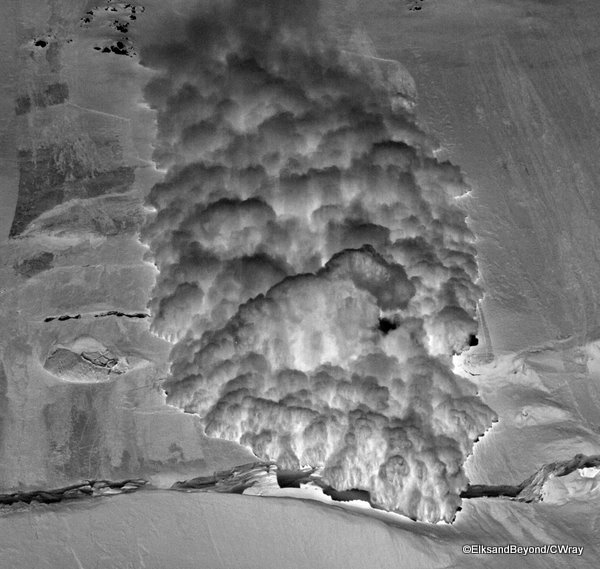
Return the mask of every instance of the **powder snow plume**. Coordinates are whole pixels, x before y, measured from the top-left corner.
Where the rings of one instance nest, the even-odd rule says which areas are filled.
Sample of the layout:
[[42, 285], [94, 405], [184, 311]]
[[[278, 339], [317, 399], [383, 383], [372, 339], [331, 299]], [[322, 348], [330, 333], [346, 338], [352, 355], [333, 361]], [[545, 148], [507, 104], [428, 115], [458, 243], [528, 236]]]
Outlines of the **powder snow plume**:
[[143, 50], [143, 63], [157, 72], [144, 94], [158, 114], [157, 164], [168, 173], [151, 191], [148, 202], [157, 210], [143, 234], [159, 271], [151, 303], [154, 332], [173, 342], [171, 376], [166, 384], [167, 402], [201, 415], [207, 434], [248, 445], [256, 455], [290, 469], [306, 465], [321, 466], [324, 480], [337, 489], [368, 489], [375, 504], [425, 521], [452, 520], [467, 482], [462, 466], [475, 441], [492, 423], [495, 414], [477, 398], [474, 386], [453, 374], [450, 355], [467, 347], [469, 335], [476, 333], [475, 308], [481, 293], [472, 235], [453, 199], [468, 191], [458, 167], [435, 160], [428, 139], [417, 127], [400, 94], [376, 78], [373, 61], [337, 48], [317, 25], [318, 4], [310, 0], [237, 0], [204, 4], [170, 44]]

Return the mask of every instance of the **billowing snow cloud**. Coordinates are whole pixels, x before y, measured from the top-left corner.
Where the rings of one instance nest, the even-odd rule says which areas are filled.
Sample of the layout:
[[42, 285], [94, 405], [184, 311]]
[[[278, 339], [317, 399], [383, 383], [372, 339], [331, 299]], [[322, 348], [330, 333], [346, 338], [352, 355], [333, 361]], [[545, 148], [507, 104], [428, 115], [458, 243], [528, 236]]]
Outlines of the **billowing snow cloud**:
[[286, 0], [238, 0], [205, 4], [173, 44], [143, 51], [143, 62], [159, 72], [146, 89], [146, 99], [158, 111], [159, 135], [155, 159], [168, 175], [152, 189], [149, 200], [158, 212], [143, 233], [159, 271], [151, 305], [156, 333], [175, 342], [167, 401], [202, 416], [207, 434], [247, 444], [257, 455], [291, 469], [308, 464], [323, 467], [323, 477], [336, 489], [365, 488], [381, 506], [424, 520], [453, 519], [466, 480], [461, 467], [475, 440], [490, 425], [494, 414], [475, 395], [474, 387], [451, 372], [450, 355], [465, 348], [476, 330], [475, 307], [480, 294], [472, 235], [453, 199], [468, 190], [457, 167], [436, 161], [426, 137], [415, 125], [407, 100], [366, 70], [375, 63], [343, 51], [327, 41], [317, 23], [317, 3]]

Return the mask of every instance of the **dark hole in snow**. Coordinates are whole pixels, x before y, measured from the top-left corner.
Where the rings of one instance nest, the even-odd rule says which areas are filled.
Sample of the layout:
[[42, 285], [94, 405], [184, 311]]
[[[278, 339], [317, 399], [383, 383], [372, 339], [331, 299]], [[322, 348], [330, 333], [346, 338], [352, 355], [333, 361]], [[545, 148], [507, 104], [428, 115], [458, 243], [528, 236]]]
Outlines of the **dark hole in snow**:
[[143, 313], [126, 313], [118, 311], [110, 311], [94, 315], [95, 319], [96, 318], [111, 316], [123, 317], [132, 318], [146, 318], [150, 315]]
[[43, 40], [37, 40], [34, 45], [38, 47], [42, 47], [43, 48], [47, 46], [47, 42]]
[[122, 49], [118, 47], [118, 43], [117, 45], [112, 45], [110, 48], [113, 53], [120, 55], [129, 55], [128, 51], [126, 49]]
[[477, 346], [479, 342], [478, 337], [474, 334], [469, 335], [468, 344], [470, 347]]
[[370, 493], [366, 490], [354, 489], [340, 491], [330, 487], [327, 487], [323, 489], [324, 494], [330, 496], [333, 500], [338, 501], [348, 501], [359, 500], [371, 503]]
[[278, 485], [282, 488], [300, 488], [300, 483], [306, 483], [309, 479], [309, 474], [305, 471], [282, 470], [278, 469], [276, 474], [277, 480]]
[[386, 318], [380, 318], [379, 321], [378, 325], [378, 329], [385, 335], [385, 334], [389, 333], [389, 331], [397, 329], [397, 324], [394, 322]]
[[[372, 504], [369, 491], [354, 488], [347, 490], [338, 490], [328, 485], [317, 479], [312, 481], [321, 487], [324, 494], [329, 496], [335, 501], [347, 501], [360, 500]], [[312, 470], [303, 470], [299, 471], [289, 470], [278, 470], [276, 475], [277, 477], [277, 482], [280, 488], [300, 488], [301, 484], [305, 484], [311, 482]]]

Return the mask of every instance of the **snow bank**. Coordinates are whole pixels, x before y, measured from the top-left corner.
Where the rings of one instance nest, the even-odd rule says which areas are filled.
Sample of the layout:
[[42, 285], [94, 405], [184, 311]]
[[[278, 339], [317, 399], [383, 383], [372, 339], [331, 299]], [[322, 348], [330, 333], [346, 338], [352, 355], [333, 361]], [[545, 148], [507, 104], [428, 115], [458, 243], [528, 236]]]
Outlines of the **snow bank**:
[[[325, 567], [350, 569], [414, 567], [420, 569], [457, 567], [466, 568], [508, 568], [521, 567], [546, 569], [556, 567], [596, 568], [598, 550], [598, 501], [578, 505], [578, 509], [549, 507], [496, 500], [483, 500], [465, 505], [465, 512], [453, 526], [415, 523], [390, 514], [366, 510], [352, 512], [344, 506], [334, 507], [319, 503], [283, 498], [277, 499], [221, 494], [140, 491], [136, 493], [96, 499], [93, 504], [76, 503], [28, 507], [0, 516], [0, 566], [15, 569], [78, 569], [92, 567], [99, 569], [228, 569], [237, 568], [252, 569]], [[464, 544], [511, 545], [569, 544], [585, 548], [582, 555], [486, 555], [464, 554], [462, 548]]]

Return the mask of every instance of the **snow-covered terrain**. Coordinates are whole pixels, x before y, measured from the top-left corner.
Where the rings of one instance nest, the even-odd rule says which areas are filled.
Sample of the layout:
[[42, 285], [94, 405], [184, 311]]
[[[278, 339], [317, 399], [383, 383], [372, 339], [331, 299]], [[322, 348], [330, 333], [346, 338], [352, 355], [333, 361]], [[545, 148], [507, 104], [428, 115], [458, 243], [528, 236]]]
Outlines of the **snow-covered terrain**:
[[[156, 271], [137, 235], [148, 212], [143, 198], [164, 174], [151, 161], [156, 133], [155, 114], [144, 101], [142, 88], [155, 73], [137, 62], [145, 39], [167, 43], [161, 31], [190, 14], [189, 1], [146, 2], [134, 12], [131, 4], [104, 1], [17, 0], [2, 4], [5, 49], [2, 104], [2, 235], [11, 237], [0, 248], [1, 359], [0, 378], [0, 492], [56, 487], [95, 478], [145, 478], [151, 483], [137, 493], [54, 504], [15, 505], [0, 511], [0, 568], [327, 567], [596, 567], [600, 551], [598, 474], [592, 468], [549, 478], [540, 487], [541, 502], [524, 503], [503, 498], [465, 499], [453, 525], [421, 523], [354, 503], [336, 503], [313, 489], [255, 490], [249, 495], [165, 491], [172, 483], [254, 460], [252, 453], [234, 443], [206, 438], [200, 418], [167, 406], [159, 383], [168, 373], [169, 344], [150, 333], [148, 306]], [[600, 8], [594, 1], [425, 0], [421, 2], [328, 0], [321, 5], [321, 21], [344, 49], [347, 65], [357, 65], [357, 52], [379, 58], [381, 71], [367, 77], [407, 91], [404, 109], [414, 108], [423, 130], [436, 136], [441, 145], [435, 156], [459, 164], [473, 191], [456, 202], [469, 213], [485, 295], [478, 308], [479, 345], [453, 359], [456, 371], [474, 384], [479, 395], [500, 419], [475, 446], [464, 468], [471, 484], [519, 484], [547, 463], [600, 453], [600, 368], [597, 243], [600, 238], [597, 153], [600, 80], [597, 36]], [[561, 544], [584, 548], [583, 554], [463, 554], [465, 544], [533, 546]]]
[[[451, 526], [416, 523], [405, 519], [383, 520], [363, 513], [325, 504], [285, 498], [270, 498], [224, 494], [187, 494], [156, 491], [105, 498], [92, 504], [34, 506], [2, 516], [0, 566], [15, 568], [73, 569], [90, 568], [106, 569], [131, 568], [161, 569], [166, 567], [220, 569], [335, 567], [357, 569], [375, 567], [384, 569], [402, 567], [419, 568], [548, 567], [597, 568], [598, 498], [590, 500], [583, 516], [580, 503], [561, 506], [485, 500], [467, 502], [457, 522]], [[533, 554], [479, 555], [462, 553], [465, 544], [539, 546], [546, 544], [584, 546], [583, 555]]]
[[374, 3], [344, 1], [328, 3], [328, 16], [342, 35], [358, 23], [369, 34], [380, 56], [400, 60], [414, 77], [418, 91], [418, 114], [426, 131], [441, 140], [441, 155], [460, 165], [473, 189], [473, 198], [466, 203], [475, 235], [485, 291], [484, 314], [495, 352], [517, 351], [559, 340], [577, 344], [598, 338], [598, 270], [599, 209], [597, 143], [600, 134], [598, 80], [600, 75], [599, 40], [595, 34], [600, 8], [594, 0], [569, 1], [503, 0], [423, 0], [421, 12], [395, 10], [399, 3], [389, 0]]

